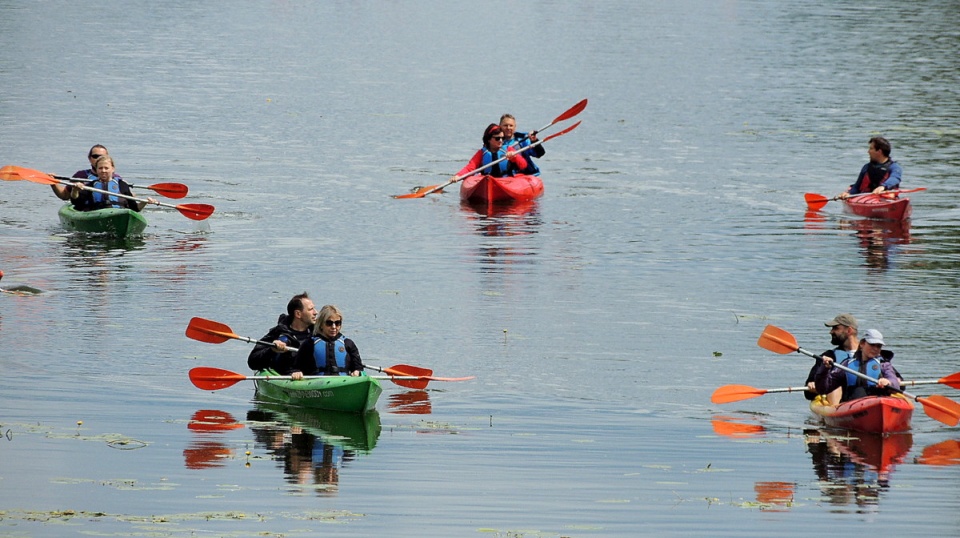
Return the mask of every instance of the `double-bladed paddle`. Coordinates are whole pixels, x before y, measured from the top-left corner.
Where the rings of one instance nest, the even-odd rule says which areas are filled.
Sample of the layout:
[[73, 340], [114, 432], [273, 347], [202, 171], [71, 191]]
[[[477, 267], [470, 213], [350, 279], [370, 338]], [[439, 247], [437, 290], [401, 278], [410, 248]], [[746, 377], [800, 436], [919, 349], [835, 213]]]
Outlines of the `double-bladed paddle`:
[[[126, 199], [175, 209], [188, 218], [199, 221], [207, 219], [215, 210], [214, 206], [206, 204], [182, 204], [174, 205], [161, 202], [152, 202], [146, 199], [126, 195], [86, 186], [81, 186], [82, 189], [118, 197]], [[25, 180], [30, 182], [49, 185], [61, 184], [75, 186], [70, 180], [60, 179], [52, 175], [36, 170], [8, 165], [0, 169], [0, 179], [11, 181]]]
[[[912, 395], [902, 390], [886, 387], [922, 404], [925, 413], [930, 417], [949, 426], [956, 426], [960, 421], [960, 404], [946, 397], [938, 395], [923, 397]], [[781, 354], [796, 352], [822, 360], [823, 357], [801, 348], [792, 334], [776, 326], [768, 325], [758, 340], [758, 345], [763, 348]], [[838, 363], [834, 362], [834, 366], [845, 372], [870, 381], [875, 381], [867, 375]]]
[[[505, 160], [509, 158], [508, 155], [500, 158], [468, 172], [454, 177], [442, 184], [435, 185], [417, 188], [414, 192], [392, 196], [397, 199], [422, 198], [429, 194], [440, 191], [445, 188]], [[573, 130], [579, 126], [581, 122], [578, 122], [567, 128], [559, 132], [541, 139], [530, 145], [522, 148], [522, 151], [526, 151], [552, 139], [563, 135]]]
[[[805, 193], [804, 197], [809, 209], [814, 211], [818, 211], [824, 207], [828, 202], [842, 199], [839, 195], [829, 198], [819, 194], [813, 193]], [[928, 190], [924, 187], [909, 189], [901, 189], [881, 192], [880, 195], [891, 194], [897, 195]], [[850, 195], [847, 199], [852, 198], [870, 195], [871, 192]]]
[[[793, 387], [770, 389], [757, 388], [744, 385], [733, 384], [720, 387], [714, 391], [711, 397], [712, 403], [719, 404], [730, 403], [743, 400], [755, 398], [766, 394], [775, 393], [780, 393], [799, 392], [806, 391], [808, 387]], [[955, 388], [960, 389], [960, 372], [956, 372], [936, 380], [923, 380], [901, 381], [901, 386], [912, 386], [936, 384], [943, 384]]]
[[[535, 135], [543, 131], [560, 122], [574, 117], [584, 110], [588, 104], [588, 100], [585, 98], [555, 118], [548, 124], [541, 128], [530, 132], [525, 139], [529, 139], [530, 135]], [[521, 148], [524, 152], [527, 148]]]
[[[162, 196], [173, 199], [183, 199], [188, 193], [188, 187], [182, 183], [165, 182], [153, 184], [148, 186], [141, 186], [128, 183], [131, 188], [149, 189]], [[72, 183], [78, 181], [78, 179], [61, 176], [53, 175], [55, 179]]]
[[[263, 375], [247, 376], [224, 369], [209, 367], [194, 367], [189, 372], [189, 378], [198, 389], [214, 391], [229, 387], [239, 382], [249, 380], [292, 380], [291, 375]], [[400, 385], [405, 381], [420, 382], [426, 385], [427, 381], [421, 381], [417, 376], [368, 376], [375, 379], [388, 379]], [[300, 379], [317, 379], [331, 376], [304, 376]]]
[[[429, 381], [449, 381], [453, 382], [474, 379], [474, 376], [454, 378], [448, 377], [435, 377], [432, 370], [411, 365], [399, 364], [388, 367], [382, 367], [364, 364], [365, 367], [388, 374], [389, 378], [397, 384], [408, 388], [421, 389], [425, 388]], [[204, 342], [219, 344], [231, 339], [244, 341], [255, 344], [273, 345], [274, 343], [235, 334], [229, 326], [219, 322], [198, 317], [194, 317], [190, 321], [185, 332], [186, 336], [192, 339]], [[288, 351], [296, 353], [299, 349], [287, 346]]]

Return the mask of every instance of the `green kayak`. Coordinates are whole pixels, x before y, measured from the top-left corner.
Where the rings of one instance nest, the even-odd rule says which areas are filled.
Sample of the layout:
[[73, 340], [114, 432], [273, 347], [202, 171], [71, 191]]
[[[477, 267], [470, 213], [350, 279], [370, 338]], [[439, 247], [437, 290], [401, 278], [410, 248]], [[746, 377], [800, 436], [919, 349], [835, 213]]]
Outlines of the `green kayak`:
[[[359, 413], [374, 409], [382, 390], [380, 383], [374, 378], [364, 375], [355, 377], [331, 375], [333, 376], [321, 376], [295, 381], [287, 379], [255, 379], [257, 395], [264, 399], [310, 408]], [[278, 374], [270, 370], [260, 371], [259, 376], [273, 376]]]
[[65, 228], [72, 230], [91, 233], [108, 233], [120, 237], [136, 236], [142, 234], [147, 225], [147, 221], [141, 213], [125, 208], [108, 208], [89, 211], [77, 211], [70, 203], [61, 207], [58, 213], [60, 221]]

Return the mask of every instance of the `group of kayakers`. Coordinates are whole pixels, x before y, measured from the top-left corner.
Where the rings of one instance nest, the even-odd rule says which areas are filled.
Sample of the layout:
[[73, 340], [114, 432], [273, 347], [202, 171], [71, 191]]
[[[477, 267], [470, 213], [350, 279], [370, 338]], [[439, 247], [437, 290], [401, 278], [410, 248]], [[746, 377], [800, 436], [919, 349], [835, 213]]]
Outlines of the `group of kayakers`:
[[502, 114], [499, 123], [490, 123], [483, 132], [482, 141], [483, 145], [460, 171], [451, 179], [460, 178], [487, 165], [499, 161], [483, 171], [484, 174], [496, 177], [504, 177], [518, 175], [540, 175], [540, 170], [531, 158], [541, 158], [545, 153], [542, 143], [535, 145], [538, 141], [537, 132], [525, 133], [516, 131], [516, 120], [513, 114]]
[[[835, 406], [841, 403], [871, 395], [888, 395], [891, 389], [899, 391], [902, 378], [892, 364], [894, 352], [882, 348], [885, 344], [882, 334], [876, 329], [870, 329], [864, 332], [863, 337], [858, 337], [858, 321], [852, 314], [843, 313], [824, 323], [830, 328], [831, 344], [837, 347], [824, 352], [811, 369], [806, 381], [807, 390], [805, 394], [808, 400], [812, 400], [818, 395], [823, 395], [829, 405]], [[866, 380], [836, 367], [836, 363], [866, 375], [871, 380]]]
[[87, 189], [86, 187], [128, 196], [134, 196], [130, 187], [115, 170], [115, 163], [105, 146], [98, 144], [91, 147], [87, 156], [90, 163], [90, 168], [77, 171], [71, 178], [78, 180], [71, 185], [62, 183], [51, 185], [55, 195], [62, 200], [69, 200], [78, 211], [91, 211], [104, 208], [128, 208], [138, 212], [142, 210], [148, 203], [158, 203], [155, 199], [149, 197], [144, 201], [135, 201], [124, 198]]
[[248, 355], [248, 365], [253, 371], [272, 370], [282, 375], [290, 375], [293, 380], [301, 379], [305, 375], [340, 375], [359, 376], [365, 368], [355, 343], [341, 333], [343, 314], [336, 305], [324, 305], [318, 311], [306, 291], [294, 296], [288, 301], [286, 313], [280, 315], [277, 325], [268, 332]]

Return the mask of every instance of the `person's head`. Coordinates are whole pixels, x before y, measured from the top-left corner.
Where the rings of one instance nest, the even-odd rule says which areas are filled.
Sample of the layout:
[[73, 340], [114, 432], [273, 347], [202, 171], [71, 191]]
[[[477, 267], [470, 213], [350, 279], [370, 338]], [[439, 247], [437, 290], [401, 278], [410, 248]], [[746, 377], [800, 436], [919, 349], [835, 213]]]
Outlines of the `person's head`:
[[891, 146], [888, 140], [883, 137], [874, 137], [869, 140], [869, 145], [868, 154], [871, 160], [877, 162], [882, 162], [889, 158], [891, 151]]
[[102, 181], [108, 181], [112, 179], [115, 168], [114, 160], [108, 154], [104, 154], [95, 161], [93, 169], [97, 174], [98, 178]]
[[296, 295], [288, 302], [287, 309], [287, 313], [291, 324], [298, 324], [297, 330], [301, 330], [313, 325], [316, 320], [317, 315], [317, 311], [313, 302], [309, 297], [307, 291]]
[[313, 334], [322, 336], [328, 339], [334, 339], [339, 335], [343, 319], [342, 312], [334, 305], [324, 305], [320, 310], [317, 317], [317, 322], [314, 328]]
[[877, 329], [869, 329], [864, 334], [860, 344], [861, 352], [865, 358], [874, 358], [881, 355], [882, 348], [884, 345], [883, 335]]
[[94, 167], [97, 160], [102, 157], [109, 154], [106, 147], [98, 144], [91, 147], [88, 153], [88, 159], [90, 162], [92, 168]]
[[849, 339], [851, 335], [856, 338], [858, 327], [858, 323], [855, 317], [848, 313], [843, 313], [838, 315], [829, 321], [825, 322], [825, 326], [830, 327], [831, 343], [836, 346], [841, 346]]
[[503, 143], [504, 136], [499, 125], [497, 124], [490, 124], [485, 130], [483, 136], [483, 143], [486, 148], [492, 151], [496, 151], [499, 150]]
[[504, 114], [500, 117], [499, 126], [504, 135], [505, 139], [510, 139], [514, 136], [516, 129], [516, 121], [514, 115], [508, 114]]

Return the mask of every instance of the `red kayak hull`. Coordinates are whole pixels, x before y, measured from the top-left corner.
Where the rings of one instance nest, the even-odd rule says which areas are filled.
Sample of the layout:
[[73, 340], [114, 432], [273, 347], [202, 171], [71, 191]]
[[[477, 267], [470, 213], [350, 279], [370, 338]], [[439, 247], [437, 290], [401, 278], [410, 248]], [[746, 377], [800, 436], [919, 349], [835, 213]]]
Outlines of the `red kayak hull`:
[[887, 198], [881, 195], [872, 194], [845, 199], [845, 206], [848, 212], [860, 216], [878, 219], [900, 221], [909, 218], [912, 212], [912, 207], [909, 198]]
[[810, 403], [810, 410], [817, 416], [821, 418], [826, 425], [837, 428], [872, 433], [889, 433], [904, 432], [909, 430], [914, 407], [911, 401], [899, 396], [869, 396], [842, 403], [836, 407], [824, 405], [822, 399], [818, 397]]
[[460, 196], [462, 201], [469, 202], [491, 202], [489, 203], [524, 201], [532, 200], [542, 195], [544, 191], [543, 181], [537, 176], [520, 175], [500, 178], [483, 175], [473, 175], [461, 181]]

